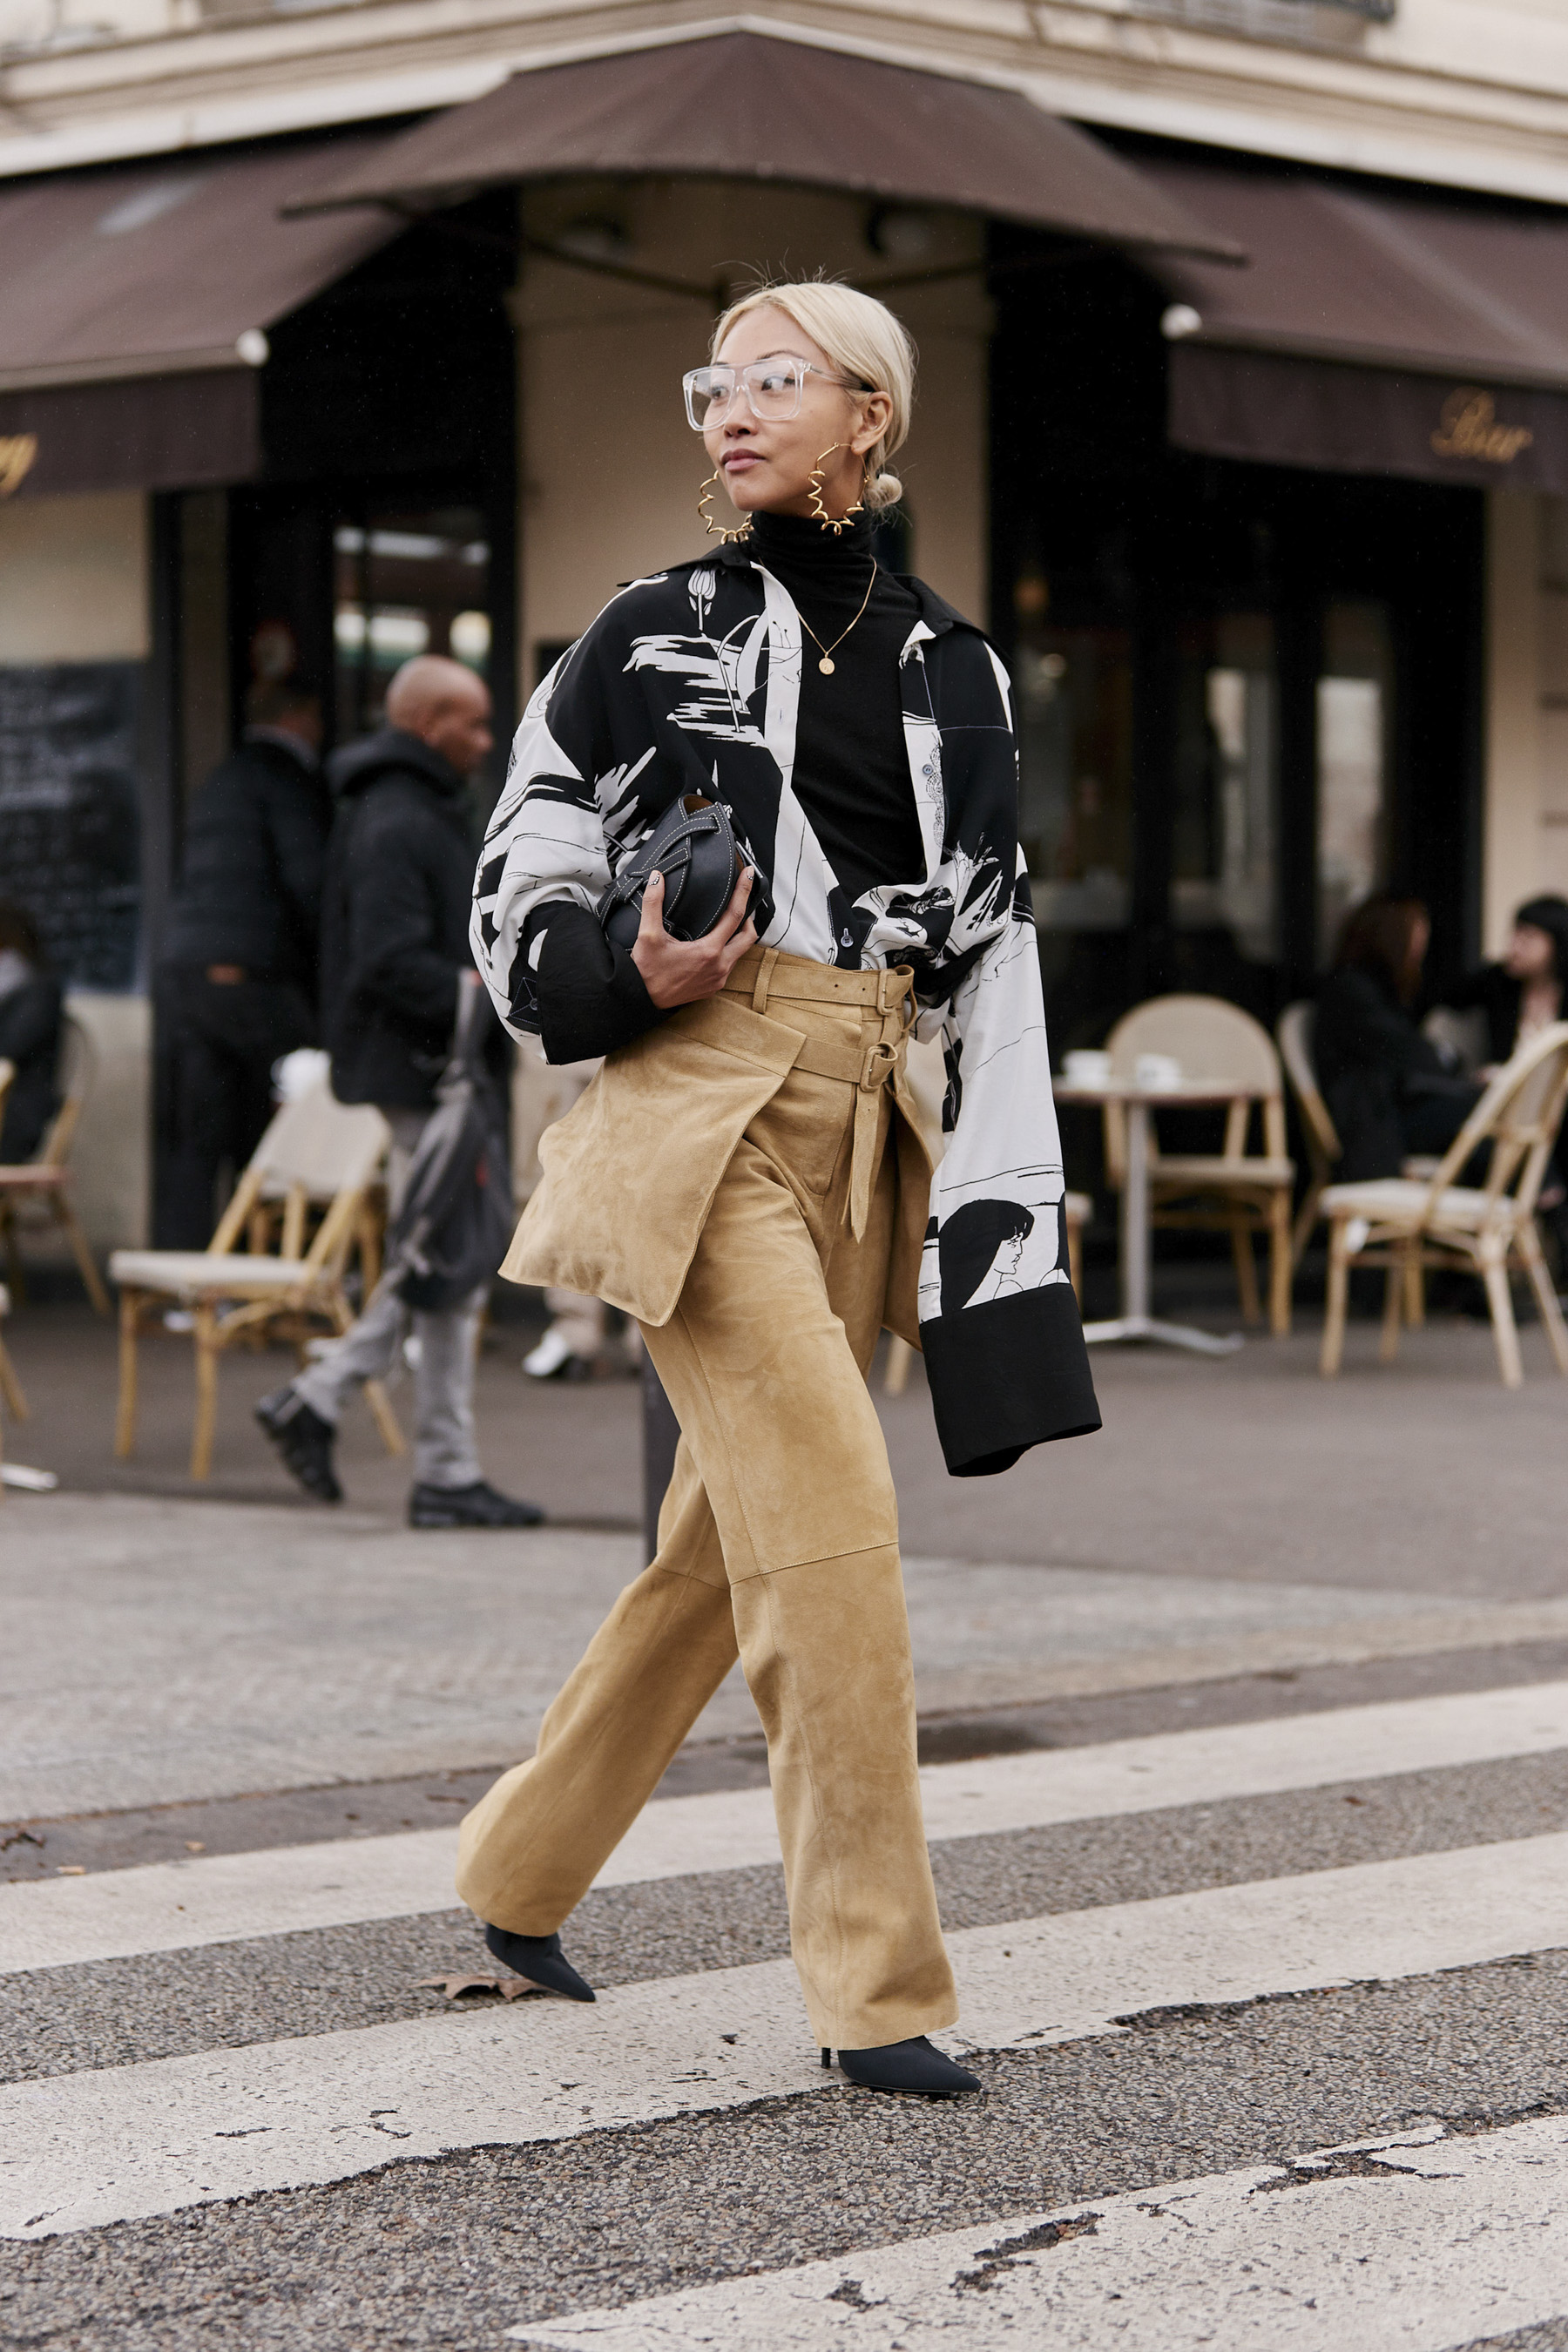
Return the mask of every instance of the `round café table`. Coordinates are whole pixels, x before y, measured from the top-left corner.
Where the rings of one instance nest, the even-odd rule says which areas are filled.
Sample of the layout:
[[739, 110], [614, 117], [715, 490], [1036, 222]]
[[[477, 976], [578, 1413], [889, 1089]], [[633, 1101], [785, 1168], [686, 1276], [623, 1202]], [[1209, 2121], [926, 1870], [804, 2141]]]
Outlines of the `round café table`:
[[1146, 1088], [1131, 1080], [1114, 1078], [1090, 1085], [1052, 1080], [1055, 1101], [1097, 1107], [1119, 1104], [1125, 1111], [1126, 1160], [1120, 1208], [1120, 1258], [1121, 1315], [1084, 1325], [1084, 1339], [1090, 1345], [1132, 1342], [1156, 1343], [1209, 1355], [1227, 1355], [1244, 1345], [1239, 1332], [1223, 1336], [1157, 1318], [1150, 1313], [1151, 1280], [1150, 1113], [1160, 1108], [1223, 1107], [1253, 1091], [1232, 1081], [1184, 1080], [1175, 1084]]

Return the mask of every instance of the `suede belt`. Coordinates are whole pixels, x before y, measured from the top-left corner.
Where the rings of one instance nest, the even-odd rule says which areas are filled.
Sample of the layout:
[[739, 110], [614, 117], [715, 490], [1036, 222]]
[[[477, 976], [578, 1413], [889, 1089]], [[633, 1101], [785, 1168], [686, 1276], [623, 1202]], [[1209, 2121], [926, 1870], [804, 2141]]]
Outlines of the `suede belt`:
[[724, 992], [751, 998], [752, 1009], [763, 1013], [772, 1001], [858, 1005], [880, 1015], [882, 1036], [867, 1045], [806, 1036], [793, 1066], [796, 1070], [852, 1085], [858, 1090], [855, 1108], [850, 1185], [846, 1206], [854, 1239], [862, 1239], [868, 1217], [879, 1115], [879, 1094], [904, 1066], [907, 1037], [915, 1014], [911, 971], [907, 966], [889, 970], [852, 971], [820, 965], [759, 947], [737, 962]]

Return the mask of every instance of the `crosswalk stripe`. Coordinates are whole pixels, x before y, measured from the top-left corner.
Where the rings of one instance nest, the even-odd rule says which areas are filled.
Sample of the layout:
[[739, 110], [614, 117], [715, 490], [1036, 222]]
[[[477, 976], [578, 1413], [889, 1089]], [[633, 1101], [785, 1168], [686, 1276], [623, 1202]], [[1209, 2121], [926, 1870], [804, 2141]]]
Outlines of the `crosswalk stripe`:
[[1431, 2352], [1546, 2321], [1568, 2307], [1568, 2241], [1560, 2223], [1568, 2187], [1568, 2119], [1552, 2116], [1474, 2137], [1448, 2139], [1437, 2126], [1352, 2148], [1321, 2151], [1291, 2166], [1251, 2168], [1131, 2192], [646, 2301], [514, 2326], [510, 2338], [552, 2352], [917, 2352], [930, 2338], [965, 2352], [1051, 2343], [1086, 2352], [1194, 2352], [1218, 2345], [1243, 2352]]
[[[1531, 1686], [1426, 1698], [928, 1768], [921, 1776], [928, 1834], [935, 1841], [1134, 1813], [1547, 1752], [1568, 1745], [1568, 1681]], [[456, 1831], [441, 1829], [149, 1865], [83, 1877], [0, 1887], [0, 1975], [453, 1908]], [[647, 1807], [596, 1882], [608, 1886], [779, 1861], [770, 1792], [764, 1789], [670, 1799]]]
[[[821, 2087], [788, 1963], [774, 1962], [616, 1988], [594, 2009], [534, 2000], [472, 2016], [441, 2016], [21, 2083], [0, 2090], [0, 2235], [37, 2237], [261, 2191], [347, 2178], [389, 2161], [481, 2145], [553, 2141], [683, 2114], [713, 2113]], [[1117, 2017], [1163, 2007], [1235, 2001], [1363, 1979], [1391, 1979], [1476, 1964], [1559, 1945], [1568, 1916], [1568, 1832], [963, 1931], [950, 1939], [963, 2002], [963, 2044], [983, 2051], [1037, 2047], [1107, 2033]]]

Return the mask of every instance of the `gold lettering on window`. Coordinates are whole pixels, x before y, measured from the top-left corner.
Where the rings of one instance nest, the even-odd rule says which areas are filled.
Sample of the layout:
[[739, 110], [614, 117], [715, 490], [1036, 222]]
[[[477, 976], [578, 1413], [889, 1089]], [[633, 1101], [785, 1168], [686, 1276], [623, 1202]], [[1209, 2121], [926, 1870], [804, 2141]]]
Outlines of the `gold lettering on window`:
[[37, 456], [38, 439], [37, 434], [0, 436], [0, 499], [14, 493], [31, 468]]
[[1429, 438], [1435, 454], [1505, 466], [1533, 443], [1534, 436], [1530, 428], [1503, 425], [1497, 420], [1495, 397], [1489, 392], [1470, 386], [1452, 392], [1441, 409], [1439, 427]]

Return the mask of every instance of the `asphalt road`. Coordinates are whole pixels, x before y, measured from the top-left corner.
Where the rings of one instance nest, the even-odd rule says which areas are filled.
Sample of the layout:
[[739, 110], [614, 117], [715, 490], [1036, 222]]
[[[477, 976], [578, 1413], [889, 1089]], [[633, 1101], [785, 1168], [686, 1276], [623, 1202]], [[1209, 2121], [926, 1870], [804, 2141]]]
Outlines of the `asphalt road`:
[[[597, 2352], [881, 2352], [1069, 2346], [1093, 2352], [1568, 2351], [1568, 1587], [1561, 1562], [1563, 1391], [1542, 1380], [1504, 1400], [1473, 1334], [1450, 1327], [1387, 1381], [1372, 1368], [1325, 1391], [1290, 1349], [1248, 1349], [1237, 1370], [1127, 1357], [1105, 1368], [1106, 1437], [1047, 1453], [978, 1495], [935, 1485], [920, 1388], [885, 1406], [905, 1497], [933, 1864], [964, 2005], [950, 2043], [983, 2077], [981, 2098], [938, 2107], [858, 2092], [816, 2064], [795, 1988], [761, 1753], [742, 1690], [728, 1693], [567, 1933], [602, 1999], [594, 2010], [442, 1984], [494, 1975], [473, 1921], [447, 1896], [454, 1821], [515, 1752], [584, 1631], [637, 1559], [622, 1490], [630, 1388], [522, 1394], [504, 1357], [485, 1365], [489, 1444], [511, 1417], [515, 1478], [552, 1477], [562, 1524], [521, 1540], [411, 1538], [397, 1521], [398, 1471], [352, 1438], [350, 1508], [332, 1516], [298, 1507], [253, 1459], [246, 1490], [189, 1500], [166, 1457], [127, 1496], [90, 1483], [8, 1502], [0, 1543], [0, 2346], [140, 2352], [597, 2347]], [[17, 1318], [40, 1457], [64, 1392]], [[271, 1366], [225, 1366], [237, 1460], [246, 1392]], [[174, 1351], [147, 1444], [178, 1440]]]
[[[1518, 2187], [1568, 2161], [1568, 2136], [1509, 2158], [1511, 2134], [1568, 2115], [1568, 1955], [1510, 1908], [1515, 1856], [1545, 1857], [1568, 1897], [1568, 1746], [1404, 1772], [1411, 1742], [1449, 1737], [1432, 1710], [1472, 1706], [1466, 1695], [1371, 1698], [1382, 1669], [1363, 1668], [1365, 1703], [1268, 1713], [1267, 1681], [1188, 1692], [1222, 1740], [1215, 1769], [1238, 1784], [1210, 1801], [940, 1840], [932, 1853], [963, 1981], [979, 1947], [1037, 1923], [1070, 1940], [1106, 1924], [1118, 1951], [1145, 1940], [1155, 1997], [1099, 2025], [1070, 2015], [1071, 1959], [1026, 1990], [1044, 2045], [979, 2047], [984, 2097], [952, 2108], [881, 2099], [820, 2074], [791, 2015], [786, 1926], [776, 1865], [704, 1870], [700, 1816], [689, 1871], [595, 1891], [574, 1921], [570, 1948], [605, 1993], [600, 2011], [470, 1993], [455, 2004], [422, 1979], [488, 1971], [472, 1922], [457, 1909], [28, 1969], [1, 1977], [0, 2341], [11, 2346], [341, 2347], [563, 2344], [837, 2343], [839, 2320], [899, 2296], [872, 2263], [914, 2264], [910, 2317], [966, 2345], [1039, 2340], [1042, 2294], [1062, 2343], [1166, 2346], [1170, 2248], [1130, 2242], [1127, 2289], [1143, 2313], [1116, 2314], [1100, 2274], [1059, 2264], [1042, 2286], [1034, 2252], [992, 2260], [1001, 2300], [926, 2277], [952, 2231], [979, 2231], [963, 2271], [1025, 2219], [1083, 2209], [1137, 2219], [1136, 2191], [1188, 2201], [1210, 2236], [1201, 2276], [1215, 2344], [1316, 2343], [1314, 2334], [1259, 2332], [1237, 2297], [1256, 2271], [1259, 2176], [1282, 2166], [1300, 2200], [1410, 2177], [1376, 2155], [1299, 2168], [1314, 2151], [1441, 2127], [1458, 2141], [1497, 2136], [1496, 2158], [1383, 2237], [1373, 2206], [1268, 2247], [1276, 2301], [1335, 2311], [1366, 2346], [1568, 2342], [1568, 2274], [1555, 2252], [1485, 2269], [1500, 2326], [1409, 2325], [1400, 2263], [1531, 2225]], [[631, 2055], [637, 2099], [663, 2046], [613, 2005], [690, 1986], [700, 2026], [760, 1979], [784, 2004], [762, 2057], [784, 2071], [755, 2097], [705, 2095], [700, 2067], [655, 2111], [610, 2126], [533, 2114], [541, 2032], [570, 2030], [585, 2092], [611, 2097]], [[482, 2070], [508, 2115], [507, 2071], [518, 2067], [514, 2143], [481, 2118], [474, 2144], [426, 2148], [419, 2102], [451, 2075], [438, 2036], [489, 2033]], [[1506, 1748], [1547, 1705], [1568, 1728], [1568, 1698], [1554, 1682], [1483, 1680], [1487, 1654], [1470, 1654], [1448, 1677], [1510, 1695], [1487, 1738]], [[933, 1770], [1047, 1775], [1071, 1757], [1089, 1780], [1133, 1751], [1113, 1737]], [[60, 2096], [110, 2090], [110, 2127], [89, 2129], [59, 2179]], [[1304, 1724], [1313, 1786], [1248, 1793]], [[261, 2184], [238, 2197], [208, 2196], [221, 2143], [239, 2137]], [[222, 2123], [223, 2102], [280, 2057], [305, 2073]], [[0, 1892], [0, 1958], [22, 1903], [65, 1893], [57, 1875]], [[1144, 1735], [1166, 1772], [1209, 1729]], [[390, 2081], [366, 2120], [356, 2067], [372, 2049]], [[1371, 2230], [1357, 2301], [1331, 2257]], [[58, 2226], [38, 2207], [59, 2196], [115, 2217]], [[1350, 1782], [1326, 1777], [1355, 1736], [1367, 1769]], [[1304, 1902], [1300, 1938], [1254, 1909]], [[1442, 1873], [1413, 1907], [1398, 1872]], [[698, 1809], [751, 1801], [719, 1789], [680, 1801]], [[1489, 1853], [1498, 1896], [1468, 1897]], [[1331, 1982], [1313, 1982], [1310, 1948], [1326, 1949]], [[1236, 1981], [1236, 1999], [1184, 1998]], [[329, 2157], [307, 2153], [324, 2116]], [[1031, 2231], [1059, 2251], [1059, 2220]]]

